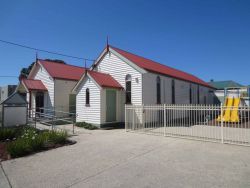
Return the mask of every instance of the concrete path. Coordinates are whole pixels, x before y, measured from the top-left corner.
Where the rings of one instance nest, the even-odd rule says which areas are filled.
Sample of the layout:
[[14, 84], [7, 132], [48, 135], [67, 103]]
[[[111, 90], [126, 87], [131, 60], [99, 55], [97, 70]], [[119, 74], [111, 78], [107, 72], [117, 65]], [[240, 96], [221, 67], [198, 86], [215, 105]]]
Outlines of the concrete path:
[[118, 187], [207, 187], [250, 187], [250, 147], [246, 147], [188, 140], [132, 133], [125, 133], [124, 130], [95, 130], [93, 131], [83, 131], [77, 136], [73, 137], [78, 143], [74, 145], [62, 147], [60, 148], [13, 160], [6, 161], [2, 163], [4, 169], [10, 181], [12, 187], [23, 187], [27, 188], [32, 187], [80, 187], [105, 187], [109, 188]]
[[2, 167], [1, 160], [0, 163], [0, 188], [10, 188], [11, 187], [7, 177], [5, 173], [3, 168]]

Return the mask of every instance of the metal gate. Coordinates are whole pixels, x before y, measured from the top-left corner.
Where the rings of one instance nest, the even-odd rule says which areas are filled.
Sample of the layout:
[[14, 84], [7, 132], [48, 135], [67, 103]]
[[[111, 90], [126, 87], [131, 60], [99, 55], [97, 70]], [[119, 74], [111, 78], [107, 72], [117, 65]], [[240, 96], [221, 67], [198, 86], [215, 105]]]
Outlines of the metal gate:
[[250, 123], [249, 119], [250, 115], [250, 109], [248, 106], [238, 107], [230, 107], [214, 105], [162, 105], [142, 105], [138, 106], [134, 105], [125, 105], [125, 127], [126, 131], [147, 133], [148, 134], [186, 138], [200, 140], [208, 141], [244, 145], [250, 145]]

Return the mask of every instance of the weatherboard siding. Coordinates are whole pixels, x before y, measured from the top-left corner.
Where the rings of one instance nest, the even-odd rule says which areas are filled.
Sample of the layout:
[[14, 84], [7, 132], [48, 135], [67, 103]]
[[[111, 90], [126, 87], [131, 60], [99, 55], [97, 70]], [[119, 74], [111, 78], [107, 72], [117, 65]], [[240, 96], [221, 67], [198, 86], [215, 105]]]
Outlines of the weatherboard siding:
[[[175, 104], [190, 104], [190, 86], [191, 88], [192, 104], [198, 104], [198, 90], [198, 85], [193, 83], [181, 80], [172, 78], [170, 77], [148, 72], [150, 73], [147, 73], [143, 74], [143, 85], [142, 89], [143, 93], [143, 104], [147, 105], [148, 104], [152, 105], [153, 104], [157, 104], [157, 95], [156, 80], [159, 75], [161, 82], [161, 103], [164, 104], [172, 104], [172, 80], [174, 79], [175, 81]], [[212, 90], [208, 88], [203, 86], [199, 86], [200, 94], [200, 104], [205, 104], [204, 97], [205, 95], [206, 97], [206, 103], [208, 104], [212, 104], [213, 102], [213, 98], [212, 94], [208, 91]]]
[[54, 80], [48, 73], [45, 69], [44, 67], [39, 66], [35, 67], [37, 68], [36, 74], [35, 74], [33, 79], [41, 80], [49, 92], [45, 93], [44, 102], [44, 107], [47, 108], [52, 108], [54, 105]]
[[132, 78], [132, 88], [131, 86], [132, 92], [132, 104], [137, 105], [141, 105], [142, 103], [142, 74], [129, 65], [111, 52], [108, 52], [101, 60], [97, 66], [94, 70], [105, 73], [109, 74], [122, 85], [122, 86], [125, 90], [125, 78], [127, 74], [130, 74]]
[[[78, 122], [82, 122], [84, 121], [88, 123], [99, 125], [101, 124], [101, 106], [100, 102], [101, 96], [101, 92], [99, 88], [94, 82], [93, 80], [88, 77], [84, 79], [84, 80], [80, 85], [77, 91], [76, 100], [76, 110], [77, 116], [76, 121]], [[86, 104], [86, 89], [89, 88], [90, 96], [90, 105], [88, 106], [84, 105]]]
[[165, 76], [158, 75], [150, 72], [148, 73], [143, 74], [143, 104], [147, 105], [147, 104], [151, 105], [153, 104], [157, 104], [157, 100], [156, 91], [157, 91], [156, 84], [156, 80], [158, 76], [160, 77], [161, 83], [161, 103], [167, 103], [167, 104], [171, 103], [171, 78]]

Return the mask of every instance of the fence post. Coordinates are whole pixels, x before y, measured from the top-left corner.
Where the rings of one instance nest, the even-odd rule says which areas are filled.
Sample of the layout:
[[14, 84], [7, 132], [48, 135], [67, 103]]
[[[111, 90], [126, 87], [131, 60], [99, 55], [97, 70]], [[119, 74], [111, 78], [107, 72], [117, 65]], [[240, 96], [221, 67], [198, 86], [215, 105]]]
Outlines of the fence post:
[[220, 112], [221, 110], [221, 143], [224, 143], [224, 139], [223, 130], [223, 105], [221, 102]]
[[145, 123], [144, 110], [144, 103], [142, 106], [142, 128], [144, 132], [145, 127]]
[[165, 102], [163, 106], [164, 110], [164, 136], [166, 136], [166, 107]]

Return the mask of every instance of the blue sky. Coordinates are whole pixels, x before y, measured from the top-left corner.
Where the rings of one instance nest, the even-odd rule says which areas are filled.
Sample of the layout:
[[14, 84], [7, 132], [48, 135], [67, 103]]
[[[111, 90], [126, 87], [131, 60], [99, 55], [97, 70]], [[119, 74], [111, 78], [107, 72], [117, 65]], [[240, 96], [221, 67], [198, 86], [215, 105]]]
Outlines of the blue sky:
[[[246, 0], [173, 0], [157, 1], [129, 0], [125, 1], [113, 0], [97, 1], [93, 0], [85, 1], [41, 0], [43, 1], [24, 0], [20, 1], [0, 0], [0, 39], [18, 43], [47, 50], [60, 52], [65, 54], [96, 59], [105, 46], [107, 34], [111, 44], [120, 48], [196, 75], [206, 81], [211, 79], [218, 80], [234, 80], [243, 84], [250, 84], [249, 68], [250, 64], [250, 1]], [[30, 50], [0, 43], [0, 76], [7, 75], [18, 76], [21, 68], [29, 65], [35, 58], [35, 52]], [[39, 52], [39, 58], [52, 58], [62, 59], [71, 64], [84, 65], [83, 61]], [[17, 78], [0, 78], [0, 85], [17, 83]]]

